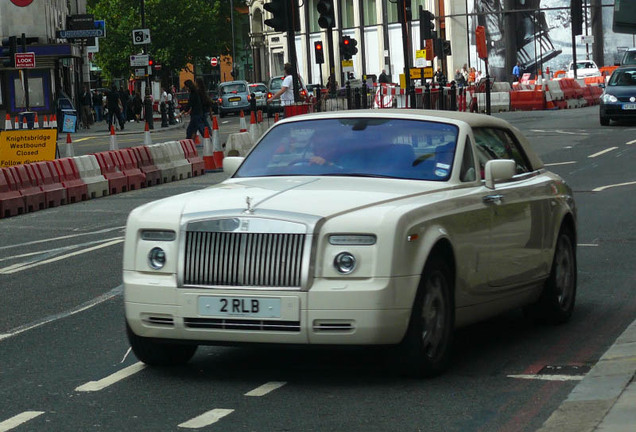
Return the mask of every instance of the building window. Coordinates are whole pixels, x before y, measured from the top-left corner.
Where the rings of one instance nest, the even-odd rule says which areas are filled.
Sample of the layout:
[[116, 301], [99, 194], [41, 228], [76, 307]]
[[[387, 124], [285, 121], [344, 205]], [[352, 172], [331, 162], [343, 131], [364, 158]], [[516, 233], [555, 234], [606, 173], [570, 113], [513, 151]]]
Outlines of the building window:
[[364, 16], [364, 21], [363, 25], [367, 26], [371, 25], [375, 25], [378, 23], [377, 16], [376, 0], [370, 0], [363, 2]]
[[[398, 22], [398, 13], [397, 4], [389, 1], [387, 4], [387, 9], [388, 23], [393, 23]], [[427, 9], [427, 6], [428, 0], [412, 0], [412, 21], [419, 20], [419, 7], [421, 4], [424, 9]], [[434, 11], [429, 7], [428, 10]]]
[[[29, 108], [38, 107], [45, 107], [43, 81], [42, 77], [30, 77], [28, 81], [29, 85]], [[17, 109], [26, 108], [26, 104], [24, 90], [20, 78], [14, 79], [15, 99], [15, 104]]]
[[354, 11], [353, 0], [344, 0], [341, 2], [342, 14], [342, 28], [351, 28], [355, 26]]
[[309, 32], [312, 33], [316, 32], [320, 32], [322, 30], [318, 24], [318, 20], [320, 15], [317, 11], [317, 4], [319, 0], [311, 0], [307, 3], [310, 5], [308, 10], [309, 14], [308, 21], [309, 19]]

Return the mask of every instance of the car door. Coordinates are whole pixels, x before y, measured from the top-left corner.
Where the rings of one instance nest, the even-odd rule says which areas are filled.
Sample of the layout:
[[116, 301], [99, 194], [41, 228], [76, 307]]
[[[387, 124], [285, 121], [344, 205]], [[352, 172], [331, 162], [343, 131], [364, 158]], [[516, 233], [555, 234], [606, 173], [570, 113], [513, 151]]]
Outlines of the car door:
[[482, 167], [488, 159], [514, 159], [517, 165], [517, 174], [511, 181], [498, 184], [494, 190], [487, 190], [483, 197], [484, 204], [490, 209], [491, 214], [490, 241], [488, 246], [487, 261], [488, 285], [494, 290], [522, 285], [527, 282], [545, 277], [547, 270], [544, 255], [546, 233], [545, 228], [549, 206], [549, 180], [536, 171], [532, 171], [531, 165], [510, 131], [496, 128], [476, 128], [473, 130], [479, 159]]

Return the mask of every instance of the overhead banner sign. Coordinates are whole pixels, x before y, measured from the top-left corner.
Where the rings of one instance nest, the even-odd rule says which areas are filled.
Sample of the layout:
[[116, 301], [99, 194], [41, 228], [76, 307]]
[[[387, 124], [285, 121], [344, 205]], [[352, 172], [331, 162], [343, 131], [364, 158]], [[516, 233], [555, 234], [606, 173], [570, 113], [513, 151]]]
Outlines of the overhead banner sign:
[[41, 161], [55, 160], [57, 143], [57, 129], [35, 129], [33, 130], [9, 130], [0, 132], [0, 167], [7, 167]]

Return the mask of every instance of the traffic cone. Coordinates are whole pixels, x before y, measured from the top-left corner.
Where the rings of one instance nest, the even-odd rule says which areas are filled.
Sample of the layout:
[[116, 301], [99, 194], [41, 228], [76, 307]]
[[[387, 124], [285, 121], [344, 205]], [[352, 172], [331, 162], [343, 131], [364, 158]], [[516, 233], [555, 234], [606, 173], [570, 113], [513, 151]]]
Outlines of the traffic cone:
[[13, 129], [13, 125], [11, 121], [11, 118], [10, 114], [6, 114], [5, 127], [4, 129], [7, 130], [11, 130]]
[[275, 123], [279, 121], [279, 113], [275, 113], [274, 122]]
[[14, 124], [15, 130], [20, 129], [20, 125], [18, 116], [15, 116]]
[[73, 157], [75, 156], [70, 133], [67, 133], [66, 146], [66, 157]]
[[22, 129], [28, 129], [28, 125], [26, 115], [24, 118], [23, 116]]
[[39, 121], [37, 113], [35, 113], [34, 120], [34, 127], [32, 128], [36, 129], [39, 129]]
[[43, 128], [47, 129], [48, 128], [49, 128], [48, 116], [46, 115], [45, 114], [43, 124]]
[[144, 141], [144, 145], [151, 145], [152, 143], [152, 141], [149, 129], [149, 125], [147, 121], [145, 122]]
[[213, 148], [209, 133], [209, 130], [206, 126], [203, 142], [203, 153], [204, 167], [207, 173], [208, 172], [216, 170], [216, 166], [214, 160], [214, 155]]
[[553, 110], [558, 109], [557, 105], [556, 107], [553, 101], [549, 90], [546, 90], [545, 92], [546, 108], [548, 110]]
[[49, 124], [49, 127], [57, 129], [57, 123], [56, 116], [54, 113], [51, 117]]
[[257, 139], [258, 139], [259, 135], [257, 128], [256, 120], [256, 116], [254, 111], [251, 111], [250, 118], [250, 128], [249, 130], [250, 138], [253, 144], [256, 143]]
[[109, 150], [113, 151], [114, 150], [119, 150], [115, 133], [115, 130], [114, 125], [111, 124], [110, 135], [110, 141]]
[[223, 163], [224, 154], [220, 142], [219, 135], [218, 124], [216, 116], [214, 116], [213, 119], [212, 145], [212, 149], [214, 162], [216, 169], [222, 169]]
[[246, 121], [244, 115], [244, 113], [241, 109], [240, 114], [240, 128], [239, 132], [247, 132], [247, 128]]

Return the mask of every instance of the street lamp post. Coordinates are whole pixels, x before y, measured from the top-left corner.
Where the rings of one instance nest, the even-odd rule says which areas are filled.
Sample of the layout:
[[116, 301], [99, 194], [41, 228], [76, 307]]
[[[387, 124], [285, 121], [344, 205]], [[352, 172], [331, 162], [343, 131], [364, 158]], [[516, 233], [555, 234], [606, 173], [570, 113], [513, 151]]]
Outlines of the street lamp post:
[[232, 70], [231, 68], [233, 78], [235, 79], [238, 78], [234, 76], [235, 72], [235, 61], [236, 57], [235, 50], [235, 43], [234, 22], [234, 13], [233, 0], [230, 0], [230, 15], [231, 21], [232, 43]]

